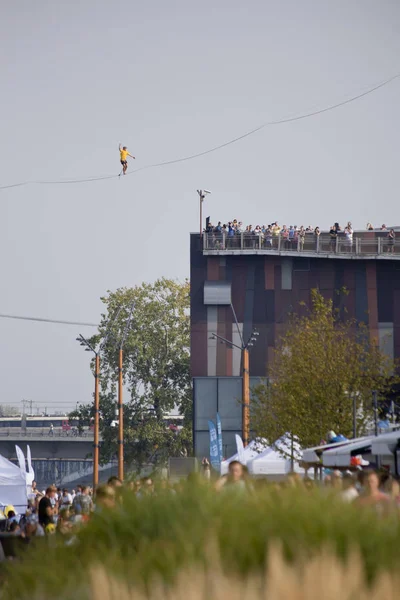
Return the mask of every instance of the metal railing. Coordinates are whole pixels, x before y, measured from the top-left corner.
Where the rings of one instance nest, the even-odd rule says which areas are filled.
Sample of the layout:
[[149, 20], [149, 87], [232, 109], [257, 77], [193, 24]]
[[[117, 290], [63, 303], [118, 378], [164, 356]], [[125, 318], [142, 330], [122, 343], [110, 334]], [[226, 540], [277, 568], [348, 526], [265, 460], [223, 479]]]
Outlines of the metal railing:
[[393, 255], [400, 257], [400, 241], [390, 240], [385, 232], [368, 232], [354, 232], [352, 239], [347, 239], [345, 235], [340, 233], [335, 237], [331, 237], [329, 233], [321, 233], [318, 237], [313, 233], [306, 233], [302, 236], [298, 235], [292, 238], [285, 237], [281, 234], [276, 235], [239, 233], [231, 236], [226, 233], [204, 233], [203, 238], [203, 251], [230, 251], [251, 252], [291, 253], [295, 252], [300, 253], [354, 255], [384, 255], [389, 257]]
[[64, 438], [75, 439], [82, 438], [89, 439], [93, 438], [93, 431], [84, 431], [80, 433], [78, 430], [67, 430], [69, 431], [55, 430], [51, 433], [48, 428], [29, 428], [26, 430], [10, 427], [12, 428], [0, 428], [0, 438], [36, 438], [57, 439]]

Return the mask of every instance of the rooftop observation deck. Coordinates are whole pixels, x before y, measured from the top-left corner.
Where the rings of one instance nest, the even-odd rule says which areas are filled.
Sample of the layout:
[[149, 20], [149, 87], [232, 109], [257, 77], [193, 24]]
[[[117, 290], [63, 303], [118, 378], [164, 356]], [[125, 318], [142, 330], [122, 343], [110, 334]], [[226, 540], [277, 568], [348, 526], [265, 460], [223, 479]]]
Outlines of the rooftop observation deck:
[[284, 239], [281, 234], [274, 236], [269, 239], [263, 234], [238, 233], [231, 237], [224, 233], [204, 233], [202, 238], [203, 254], [208, 255], [262, 255], [299, 256], [321, 258], [344, 259], [371, 259], [400, 260], [400, 233], [397, 228], [396, 240], [392, 241], [388, 238], [388, 231], [354, 231], [352, 240], [348, 240], [344, 234], [339, 233], [335, 239], [331, 238], [329, 232], [322, 232], [318, 237], [313, 233], [306, 233], [303, 239], [291, 240]]

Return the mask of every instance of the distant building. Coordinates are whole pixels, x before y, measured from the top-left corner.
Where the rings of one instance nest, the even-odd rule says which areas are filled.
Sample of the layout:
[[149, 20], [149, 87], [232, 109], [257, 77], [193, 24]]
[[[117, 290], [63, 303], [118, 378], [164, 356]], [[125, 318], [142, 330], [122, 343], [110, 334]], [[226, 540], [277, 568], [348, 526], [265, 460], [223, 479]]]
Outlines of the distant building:
[[[276, 342], [285, 331], [292, 313], [305, 314], [310, 306], [310, 290], [317, 287], [324, 297], [332, 299], [335, 307], [348, 319], [354, 318], [367, 325], [371, 338], [378, 339], [381, 349], [391, 357], [400, 358], [400, 240], [392, 246], [388, 244], [387, 232], [355, 232], [350, 243], [343, 235], [332, 241], [328, 233], [322, 233], [318, 240], [314, 234], [307, 234], [304, 243], [289, 244], [278, 237], [267, 247], [264, 236], [240, 234], [233, 237], [211, 234], [191, 234], [191, 373], [194, 380], [194, 428], [196, 452], [201, 455], [207, 448], [207, 419], [214, 419], [218, 401], [214, 392], [206, 392], [207, 386], [211, 391], [213, 378], [231, 378], [231, 386], [240, 379], [241, 351], [209, 338], [213, 332], [239, 345], [240, 339], [230, 305], [233, 304], [244, 340], [249, 337], [254, 327], [259, 331], [259, 337], [250, 354], [250, 376], [256, 379], [266, 376]], [[235, 399], [228, 391], [224, 403], [231, 406], [227, 414], [236, 413], [235, 422], [223, 422], [229, 451], [234, 450], [234, 433], [241, 430], [241, 412], [235, 408], [240, 398], [240, 380]], [[335, 293], [344, 287], [349, 291], [347, 295]]]

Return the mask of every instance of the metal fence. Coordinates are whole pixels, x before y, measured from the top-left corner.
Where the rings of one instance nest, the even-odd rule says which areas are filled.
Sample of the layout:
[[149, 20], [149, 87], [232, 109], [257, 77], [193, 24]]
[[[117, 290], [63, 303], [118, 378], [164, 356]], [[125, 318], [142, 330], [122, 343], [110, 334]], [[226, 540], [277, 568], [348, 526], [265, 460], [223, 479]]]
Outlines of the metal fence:
[[333, 239], [329, 233], [321, 233], [318, 237], [313, 233], [307, 233], [303, 236], [297, 236], [292, 239], [284, 238], [282, 234], [274, 235], [240, 233], [230, 236], [225, 233], [206, 233], [203, 237], [203, 251], [209, 251], [256, 252], [260, 250], [273, 253], [301, 253], [355, 255], [395, 255], [400, 256], [400, 241], [390, 240], [385, 232], [354, 232], [352, 240], [346, 239], [345, 235], [340, 233]]
[[56, 430], [50, 433], [49, 428], [40, 429], [42, 428], [34, 428], [25, 430], [13, 427], [11, 428], [0, 428], [0, 438], [4, 438], [8, 437], [13, 438], [44, 438], [48, 439], [57, 438], [83, 438], [88, 439], [93, 438], [93, 431], [84, 431], [80, 433], [77, 429], [68, 431]]

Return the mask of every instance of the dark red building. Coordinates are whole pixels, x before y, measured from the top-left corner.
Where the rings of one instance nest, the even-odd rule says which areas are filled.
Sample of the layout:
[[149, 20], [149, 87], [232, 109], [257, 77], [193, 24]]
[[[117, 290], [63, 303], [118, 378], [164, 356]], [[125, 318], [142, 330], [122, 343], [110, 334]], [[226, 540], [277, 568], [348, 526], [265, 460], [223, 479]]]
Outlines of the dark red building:
[[[278, 237], [270, 247], [266, 247], [262, 236], [247, 236], [243, 234], [230, 238], [223, 236], [191, 234], [191, 371], [196, 388], [196, 379], [210, 377], [240, 377], [240, 350], [210, 339], [213, 332], [239, 345], [240, 338], [231, 307], [232, 302], [244, 339], [248, 338], [255, 327], [260, 334], [250, 354], [250, 374], [253, 378], [266, 376], [275, 344], [286, 328], [291, 314], [304, 312], [310, 304], [310, 291], [316, 288], [349, 318], [354, 318], [367, 324], [372, 338], [378, 339], [382, 349], [391, 356], [400, 358], [400, 241], [389, 247], [386, 232], [355, 232], [351, 244], [340, 238], [334, 244], [327, 234], [321, 234], [319, 241], [311, 233], [303, 245], [285, 246]], [[335, 293], [344, 287], [349, 291], [347, 295]], [[195, 431], [196, 427], [196, 397], [195, 391]]]

